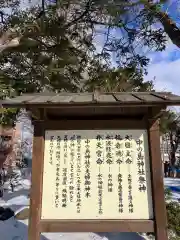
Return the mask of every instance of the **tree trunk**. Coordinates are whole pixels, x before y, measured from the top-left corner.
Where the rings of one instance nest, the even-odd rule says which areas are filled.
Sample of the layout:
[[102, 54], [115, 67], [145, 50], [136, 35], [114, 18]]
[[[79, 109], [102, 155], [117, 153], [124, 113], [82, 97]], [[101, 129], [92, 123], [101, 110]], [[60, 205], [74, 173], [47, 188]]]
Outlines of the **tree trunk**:
[[172, 20], [168, 15], [168, 14], [162, 12], [158, 12], [156, 15], [163, 26], [164, 28], [164, 30], [169, 37], [173, 43], [174, 44], [178, 47], [180, 48], [180, 30], [176, 25], [174, 21], [172, 21]]
[[170, 155], [170, 165], [173, 166], [175, 165], [176, 159], [175, 152], [173, 150]]
[[157, 10], [156, 6], [148, 1], [145, 3], [145, 7], [152, 11], [152, 15], [153, 15], [160, 21], [163, 26], [164, 30], [171, 40], [176, 46], [180, 48], [180, 30], [177, 26], [176, 24], [170, 17], [167, 13]]

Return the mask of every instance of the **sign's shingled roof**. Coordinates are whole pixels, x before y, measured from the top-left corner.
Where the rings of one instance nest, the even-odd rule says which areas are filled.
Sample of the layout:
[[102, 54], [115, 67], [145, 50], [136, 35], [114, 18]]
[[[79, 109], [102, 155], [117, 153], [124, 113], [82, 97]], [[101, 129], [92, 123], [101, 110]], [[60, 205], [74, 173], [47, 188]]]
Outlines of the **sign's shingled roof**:
[[94, 105], [92, 106], [101, 105], [111, 105], [128, 106], [132, 105], [136, 106], [140, 106], [145, 105], [143, 106], [165, 105], [165, 106], [172, 105], [180, 105], [180, 96], [175, 95], [168, 92], [125, 92], [103, 93], [95, 91], [94, 93], [58, 93], [58, 94], [50, 92], [51, 93], [45, 93], [25, 94], [14, 98], [8, 99], [1, 101], [1, 106], [6, 107], [22, 107], [30, 105], [31, 106], [40, 106], [44, 108], [49, 108], [55, 106], [59, 107], [63, 105]]

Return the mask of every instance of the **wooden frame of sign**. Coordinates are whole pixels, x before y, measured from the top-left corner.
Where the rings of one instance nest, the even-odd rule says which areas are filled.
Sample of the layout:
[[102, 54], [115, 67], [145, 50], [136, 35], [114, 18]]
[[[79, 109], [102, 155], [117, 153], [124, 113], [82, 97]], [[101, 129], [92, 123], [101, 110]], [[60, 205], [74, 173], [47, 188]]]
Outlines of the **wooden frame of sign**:
[[[153, 112], [153, 108], [148, 108], [147, 114], [141, 119], [127, 117], [123, 118], [120, 117], [116, 119], [112, 117], [102, 120], [97, 117], [93, 119], [79, 120], [83, 118], [72, 120], [63, 120], [49, 121], [44, 115], [40, 120], [34, 121], [34, 137], [33, 150], [32, 173], [32, 183], [30, 207], [29, 232], [29, 240], [39, 240], [41, 232], [100, 232], [155, 232], [156, 238], [158, 240], [167, 240], [167, 228], [163, 181], [162, 170], [162, 165], [160, 151], [159, 123]], [[151, 176], [152, 195], [153, 217], [150, 219], [113, 219], [111, 218], [97, 219], [43, 219], [41, 213], [42, 207], [44, 159], [45, 137], [45, 132], [48, 130], [102, 130], [104, 129], [145, 129], [147, 133], [149, 145], [150, 172]], [[160, 107], [157, 111], [160, 112]]]

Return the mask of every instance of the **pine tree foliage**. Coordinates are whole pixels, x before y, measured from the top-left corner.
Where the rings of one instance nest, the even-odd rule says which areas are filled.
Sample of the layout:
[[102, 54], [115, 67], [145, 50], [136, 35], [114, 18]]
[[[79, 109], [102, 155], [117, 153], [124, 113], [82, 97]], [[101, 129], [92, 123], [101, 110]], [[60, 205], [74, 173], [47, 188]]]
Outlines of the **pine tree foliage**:
[[180, 237], [180, 204], [178, 202], [172, 201], [169, 203], [167, 203], [166, 207], [167, 211], [168, 223], [168, 228], [172, 230], [177, 236], [178, 237]]
[[[85, 0], [77, 1], [67, 0], [57, 1], [57, 4], [45, 4], [44, 9], [35, 7], [29, 9], [25, 11], [16, 11], [10, 16], [2, 26], [2, 32], [13, 29], [10, 39], [14, 40], [14, 45], [3, 50], [0, 55], [0, 58], [2, 62], [1, 69], [4, 75], [4, 81], [20, 92], [28, 92], [41, 91], [45, 88], [54, 91], [84, 91], [84, 83], [87, 79], [83, 76], [89, 76], [88, 80], [88, 84], [92, 85], [98, 79], [112, 72], [112, 75], [119, 74], [119, 79], [126, 74], [126, 78], [135, 76], [135, 82], [140, 75], [141, 80], [148, 63], [148, 59], [139, 52], [143, 45], [156, 50], [160, 50], [164, 49], [165, 43], [165, 38], [156, 30], [149, 27], [149, 23], [144, 17], [143, 9], [139, 8], [140, 1], [116, 1]], [[96, 45], [97, 40], [96, 35], [101, 33], [101, 51], [98, 53]], [[110, 66], [112, 59], [112, 54], [118, 68], [114, 70]], [[117, 89], [125, 89], [118, 83]], [[92, 73], [96, 69], [99, 75]], [[135, 69], [135, 73], [131, 74], [133, 69]], [[104, 61], [106, 66], [104, 67]]]
[[0, 111], [0, 125], [5, 126], [10, 126], [14, 127], [16, 120], [16, 116], [19, 110], [14, 108], [1, 108]]
[[153, 85], [152, 81], [148, 81], [144, 82], [143, 75], [143, 71], [136, 68], [136, 66], [130, 65], [125, 68], [120, 68], [120, 66], [117, 70], [116, 68], [109, 69], [106, 67], [98, 66], [98, 63], [96, 66], [92, 66], [90, 72], [89, 70], [89, 75], [88, 79], [85, 84], [84, 89], [91, 92], [95, 87], [99, 87], [103, 92], [126, 92], [137, 91], [135, 92], [142, 91], [152, 91], [153, 89]]
[[[17, 95], [24, 93], [40, 92], [46, 90], [58, 92], [63, 91], [79, 92], [82, 91], [93, 91], [96, 86], [100, 87], [105, 91], [148, 91], [153, 89], [153, 82], [144, 82], [143, 79], [149, 60], [141, 49], [160, 51], [165, 49], [166, 41], [166, 37], [162, 28], [154, 28], [152, 25], [158, 21], [150, 13], [144, 1], [106, 0], [68, 0], [50, 1], [45, 1], [43, 6], [32, 6], [26, 9], [21, 9], [18, 0], [16, 5], [13, 1], [9, 0], [8, 2], [2, 2], [0, 6], [2, 11], [0, 42], [0, 59], [1, 63], [0, 68], [0, 93], [1, 97]], [[100, 50], [97, 48], [100, 44]]]

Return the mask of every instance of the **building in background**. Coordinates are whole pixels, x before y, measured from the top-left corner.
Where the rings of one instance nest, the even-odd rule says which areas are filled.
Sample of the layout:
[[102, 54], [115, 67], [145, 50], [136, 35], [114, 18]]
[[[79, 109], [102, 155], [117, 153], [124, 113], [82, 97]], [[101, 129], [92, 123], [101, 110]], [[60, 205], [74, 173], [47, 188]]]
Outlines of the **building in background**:
[[18, 125], [14, 128], [10, 127], [4, 127], [0, 126], [0, 169], [3, 167], [7, 169], [7, 168], [11, 168], [15, 166], [16, 166], [16, 156], [15, 143], [17, 140], [17, 136], [20, 135], [20, 131], [21, 131]]
[[[169, 161], [169, 156], [171, 149], [170, 145], [170, 141], [167, 136], [163, 135], [165, 136], [161, 136], [160, 138], [161, 154], [162, 162], [164, 163], [166, 161], [170, 162]], [[175, 154], [177, 161], [180, 157], [180, 144], [176, 152], [176, 156]]]

